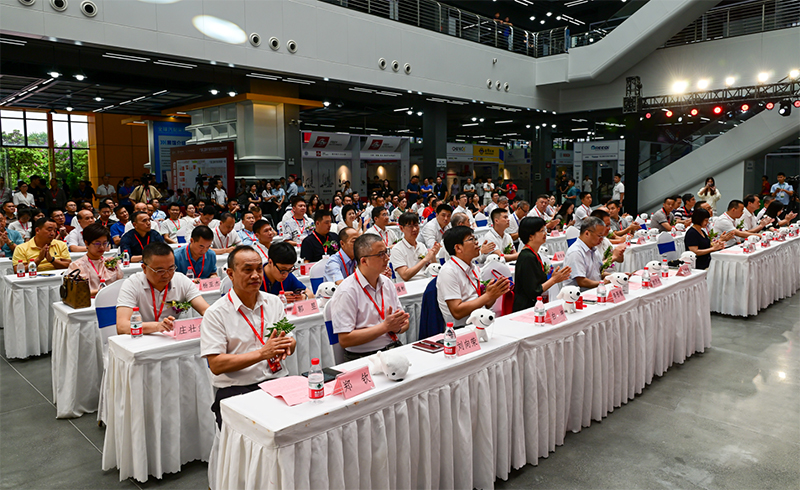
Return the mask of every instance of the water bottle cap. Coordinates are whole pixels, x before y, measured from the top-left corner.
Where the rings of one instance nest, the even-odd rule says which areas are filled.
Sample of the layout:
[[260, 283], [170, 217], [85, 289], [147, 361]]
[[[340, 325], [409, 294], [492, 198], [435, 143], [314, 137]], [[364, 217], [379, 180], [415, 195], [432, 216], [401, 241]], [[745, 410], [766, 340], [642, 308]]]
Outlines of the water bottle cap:
[[454, 323], [452, 322], [447, 322], [447, 327], [449, 328], [453, 328]]
[[543, 297], [539, 296], [537, 297], [537, 301], [542, 301], [543, 299]]
[[134, 306], [133, 311], [138, 312], [139, 310], [139, 308], [138, 307], [135, 307]]
[[311, 360], [311, 364], [314, 365], [319, 365], [320, 362], [318, 358], [314, 358]]

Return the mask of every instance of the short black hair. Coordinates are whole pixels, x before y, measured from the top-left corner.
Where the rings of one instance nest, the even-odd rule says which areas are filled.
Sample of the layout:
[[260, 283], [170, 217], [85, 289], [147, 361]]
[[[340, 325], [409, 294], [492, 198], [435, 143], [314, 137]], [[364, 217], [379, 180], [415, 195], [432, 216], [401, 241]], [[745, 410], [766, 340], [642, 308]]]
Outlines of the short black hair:
[[436, 211], [437, 215], [442, 212], [446, 211], [452, 214], [453, 210], [453, 209], [449, 204], [443, 203], [438, 206], [437, 205]]
[[524, 244], [528, 242], [531, 236], [540, 231], [545, 227], [546, 223], [541, 217], [525, 217], [520, 221], [519, 228], [519, 239]]
[[584, 197], [591, 194], [591, 192], [582, 191], [579, 195], [579, 200], [583, 201]]
[[149, 219], [149, 217], [148, 213], [144, 211], [140, 211], [133, 213], [132, 220], [135, 224], [137, 222], [138, 216], [143, 215], [147, 215]]
[[752, 203], [756, 200], [758, 196], [754, 194], [750, 194], [746, 196], [745, 195], [743, 202], [746, 204], [744, 205], [748, 205]]
[[213, 240], [213, 234], [211, 230], [208, 226], [203, 225], [199, 225], [192, 230], [191, 237], [193, 239]]
[[216, 210], [213, 206], [209, 205], [206, 205], [202, 210], [202, 215], [214, 215], [216, 214]]
[[332, 218], [332, 214], [329, 210], [323, 208], [317, 209], [314, 214], [314, 222], [317, 223], [322, 221], [326, 216], [331, 216]]
[[279, 243], [275, 243], [270, 246], [268, 255], [270, 260], [272, 260], [273, 264], [282, 264], [294, 266], [297, 260], [297, 253], [295, 247], [285, 242], [281, 242]]
[[744, 205], [743, 201], [735, 199], [731, 200], [728, 204], [727, 210], [729, 211], [734, 209], [738, 207], [740, 205]]
[[776, 176], [784, 176], [785, 178], [785, 173], [783, 172], [778, 172]]
[[350, 204], [343, 206], [343, 207], [340, 214], [342, 218], [342, 222], [347, 215], [348, 212], [352, 210], [353, 211], [357, 213], [355, 206], [351, 204]]
[[682, 200], [684, 203], [688, 203], [694, 196], [690, 193], [687, 193], [682, 196]]
[[99, 210], [100, 210], [107, 208], [111, 208], [111, 207], [107, 202], [103, 202], [99, 204], [98, 209]]
[[180, 208], [181, 207], [179, 203], [174, 202], [169, 204], [168, 209], [171, 209], [172, 207], [176, 207]]
[[495, 219], [499, 217], [502, 213], [506, 213], [509, 211], [506, 209], [502, 208], [497, 208], [493, 209], [490, 215], [491, 222], [494, 223]]
[[262, 219], [256, 221], [253, 226], [253, 232], [257, 234], [260, 233], [261, 230], [264, 226], [269, 225], [271, 226], [269, 222], [269, 221]]
[[473, 230], [467, 226], [456, 226], [446, 231], [443, 237], [444, 245], [447, 252], [452, 256], [456, 256], [455, 245], [463, 245], [464, 240], [468, 237], [473, 235]]
[[174, 253], [172, 248], [167, 244], [163, 242], [152, 242], [144, 247], [142, 254], [142, 261], [144, 262], [148, 261], [151, 257], [156, 256], [165, 256], [169, 255], [174, 257]]
[[46, 217], [42, 218], [40, 218], [34, 222], [34, 233], [39, 229], [43, 227], [47, 222], [53, 222], [55, 225], [55, 221], [50, 218]]
[[665, 203], [669, 200], [675, 200], [677, 196], [669, 195], [664, 198], [663, 203]]
[[354, 251], [354, 258], [356, 263], [360, 264], [360, 260], [368, 255], [372, 248], [373, 244], [382, 241], [381, 237], [376, 234], [369, 233], [359, 236], [355, 241], [353, 249]]
[[418, 214], [413, 212], [406, 212], [402, 213], [398, 219], [398, 223], [401, 227], [415, 224], [419, 224], [420, 220]]
[[371, 216], [373, 220], [374, 220], [379, 217], [383, 211], [387, 211], [388, 214], [388, 211], [383, 207], [374, 207], [371, 212]]
[[706, 209], [696, 206], [693, 212], [692, 217], [692, 224], [700, 226], [705, 220], [710, 218], [710, 213]]
[[536, 200], [538, 201], [540, 199], [544, 199], [548, 201], [549, 201], [550, 196], [547, 194], [540, 194], [537, 198]]
[[219, 219], [220, 223], [223, 223], [229, 219], [233, 219], [235, 223], [236, 220], [233, 214], [229, 213], [230, 212], [225, 212], [220, 215]]
[[110, 239], [110, 230], [106, 227], [97, 222], [90, 225], [83, 229], [82, 234], [84, 241], [87, 246], [91, 243], [100, 238], [104, 236]]
[[612, 200], [608, 202], [607, 205], [612, 205], [612, 204], [617, 207], [621, 207], [621, 204], [619, 200]]
[[606, 211], [600, 208], [596, 209], [590, 213], [590, 216], [599, 218], [604, 221], [605, 217], [610, 217], [610, 214]]
[[621, 180], [622, 176], [620, 173], [615, 173], [614, 177], [615, 175], [615, 177], [619, 177]]

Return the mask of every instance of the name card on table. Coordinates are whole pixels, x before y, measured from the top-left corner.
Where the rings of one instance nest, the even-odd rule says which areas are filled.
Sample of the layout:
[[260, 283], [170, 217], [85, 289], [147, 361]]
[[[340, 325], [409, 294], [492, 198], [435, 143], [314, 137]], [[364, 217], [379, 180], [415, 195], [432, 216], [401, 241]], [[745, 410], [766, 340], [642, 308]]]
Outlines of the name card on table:
[[558, 237], [562, 234], [559, 232], [554, 230], [554, 231], [551, 232], [550, 236], [556, 238], [554, 237]]
[[637, 241], [636, 240], [636, 244], [640, 244], [639, 245], [647, 243], [645, 237], [639, 237]]
[[395, 283], [396, 292], [398, 297], [402, 296], [407, 294], [407, 290], [406, 287], [405, 282], [400, 282], [402, 283]]
[[310, 263], [305, 263], [300, 265], [300, 271], [301, 275], [308, 275], [312, 266], [316, 264]]
[[219, 290], [220, 288], [221, 281], [219, 277], [212, 277], [205, 279], [200, 279], [199, 286], [200, 291], [206, 291]]
[[563, 322], [567, 319], [562, 305], [558, 305], [553, 307], [546, 310], [545, 319], [545, 323], [549, 324], [556, 325]]
[[347, 399], [370, 390], [375, 386], [369, 370], [369, 366], [365, 365], [360, 368], [347, 372], [337, 376], [334, 389], [332, 394], [341, 394]]
[[651, 288], [655, 288], [661, 286], [662, 284], [660, 276], [656, 275], [652, 275], [650, 279], [650, 286]]
[[614, 288], [609, 290], [607, 301], [608, 303], [612, 303], [617, 304], [625, 301], [625, 297], [623, 292], [621, 288]]
[[682, 264], [679, 268], [676, 275], [680, 277], [690, 276], [691, 274], [691, 267], [687, 264]]
[[[276, 398], [282, 398], [288, 406], [292, 406], [309, 401], [309, 386], [307, 378], [303, 376], [288, 376], [280, 378], [266, 381], [258, 385], [262, 390]], [[335, 381], [330, 381], [324, 384], [324, 397], [333, 393]]]
[[511, 318], [511, 320], [524, 323], [533, 324], [538, 323], [536, 320], [536, 313], [532, 310], [515, 317]]
[[563, 251], [559, 251], [554, 253], [552, 261], [564, 261], [565, 259], [565, 252]]
[[478, 340], [477, 336], [475, 332], [469, 332], [471, 333], [464, 334], [457, 337], [457, 356], [461, 356], [466, 354], [480, 350], [480, 344]]
[[187, 319], [175, 320], [173, 324], [173, 334], [176, 340], [185, 340], [199, 338], [201, 334], [201, 330], [200, 326], [203, 318], [191, 318]]
[[301, 317], [319, 313], [319, 308], [316, 299], [311, 299], [299, 302], [295, 302], [293, 307], [292, 314], [296, 316]]

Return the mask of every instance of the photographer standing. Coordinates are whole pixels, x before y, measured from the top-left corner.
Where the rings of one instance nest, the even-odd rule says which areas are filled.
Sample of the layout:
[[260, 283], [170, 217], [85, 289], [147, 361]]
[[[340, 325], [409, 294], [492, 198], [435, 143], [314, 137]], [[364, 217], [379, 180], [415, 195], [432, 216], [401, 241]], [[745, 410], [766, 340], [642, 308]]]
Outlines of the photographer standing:
[[141, 181], [141, 185], [137, 186], [131, 193], [129, 197], [131, 202], [136, 203], [141, 202], [147, 204], [153, 199], [159, 199], [162, 197], [160, 192], [151, 184], [152, 180], [149, 175], [144, 175]]
[[715, 215], [716, 213], [716, 205], [717, 201], [721, 198], [721, 194], [719, 190], [715, 187], [715, 182], [713, 177], [708, 177], [705, 182], [705, 186], [698, 191], [698, 196], [703, 200], [709, 204]]

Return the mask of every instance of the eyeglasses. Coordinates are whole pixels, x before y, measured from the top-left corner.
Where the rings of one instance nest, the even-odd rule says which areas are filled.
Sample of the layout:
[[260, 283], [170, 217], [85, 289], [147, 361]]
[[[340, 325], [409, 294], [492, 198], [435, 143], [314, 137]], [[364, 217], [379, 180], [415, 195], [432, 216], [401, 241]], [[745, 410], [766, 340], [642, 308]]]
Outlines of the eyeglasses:
[[376, 254], [366, 255], [361, 258], [376, 257], [385, 258], [383, 257], [389, 258], [391, 255], [391, 250], [388, 248]]
[[165, 276], [163, 275], [171, 274], [175, 272], [176, 268], [174, 265], [169, 268], [165, 269], [157, 269], [157, 270], [150, 267], [150, 266], [146, 264], [144, 265], [154, 273], [160, 276]]
[[102, 248], [104, 249], [108, 247], [109, 243], [108, 241], [101, 242], [97, 241], [91, 243], [88, 245], [98, 248]]
[[465, 238], [462, 244], [466, 244], [466, 242], [472, 242], [476, 243], [478, 242], [478, 238], [473, 235], [471, 237]]
[[296, 271], [297, 269], [297, 267], [293, 267], [287, 270], [281, 268], [276, 266], [276, 268], [280, 274], [287, 274], [287, 275]]

